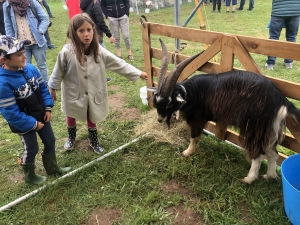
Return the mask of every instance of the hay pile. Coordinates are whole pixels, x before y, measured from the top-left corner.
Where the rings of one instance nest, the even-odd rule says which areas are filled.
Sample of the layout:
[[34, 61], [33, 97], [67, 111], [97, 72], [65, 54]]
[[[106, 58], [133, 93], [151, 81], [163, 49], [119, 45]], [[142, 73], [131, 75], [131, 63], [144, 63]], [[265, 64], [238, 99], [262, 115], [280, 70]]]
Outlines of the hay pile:
[[152, 109], [146, 114], [141, 116], [140, 122], [141, 123], [136, 126], [134, 130], [136, 135], [141, 135], [147, 133], [147, 136], [153, 137], [157, 142], [165, 142], [169, 143], [173, 145], [177, 145], [179, 146], [189, 141], [190, 135], [189, 129], [186, 123], [181, 119], [177, 120], [174, 118], [171, 119], [170, 130], [168, 127], [165, 123], [159, 123], [157, 120], [157, 114], [156, 109]]

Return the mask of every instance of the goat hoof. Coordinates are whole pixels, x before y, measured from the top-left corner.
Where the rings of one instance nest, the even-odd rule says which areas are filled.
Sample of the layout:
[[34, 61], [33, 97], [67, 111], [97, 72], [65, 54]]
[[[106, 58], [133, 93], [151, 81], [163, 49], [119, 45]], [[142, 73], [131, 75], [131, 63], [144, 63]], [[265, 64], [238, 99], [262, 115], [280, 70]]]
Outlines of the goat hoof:
[[254, 180], [249, 178], [250, 177], [244, 177], [242, 180], [242, 182], [250, 185]]
[[182, 152], [182, 156], [187, 158], [188, 157], [192, 156], [191, 155], [188, 150], [186, 150]]
[[262, 174], [262, 178], [266, 180], [270, 179], [274, 179], [278, 180], [278, 178], [277, 174], [273, 175], [264, 174], [263, 176]]

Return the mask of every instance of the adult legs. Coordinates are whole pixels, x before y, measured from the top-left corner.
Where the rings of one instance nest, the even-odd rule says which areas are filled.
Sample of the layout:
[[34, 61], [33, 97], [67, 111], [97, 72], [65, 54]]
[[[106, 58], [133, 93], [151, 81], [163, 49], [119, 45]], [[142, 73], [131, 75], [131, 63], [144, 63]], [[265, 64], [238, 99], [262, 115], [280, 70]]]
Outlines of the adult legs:
[[53, 45], [52, 45], [50, 37], [48, 30], [48, 28], [44, 35], [47, 42], [47, 46], [49, 49], [53, 49], [57, 47]]
[[213, 5], [213, 10], [214, 12], [216, 8], [216, 4], [217, 0], [214, 0], [212, 1]]
[[44, 34], [45, 38], [47, 42], [47, 46], [51, 46], [52, 45], [49, 34], [48, 30], [48, 28]]
[[240, 6], [239, 6], [238, 10], [243, 10], [245, 2], [245, 0], [241, 0], [240, 2]]
[[[283, 17], [271, 16], [271, 19], [269, 31], [270, 39], [277, 40], [279, 39], [283, 25], [284, 25], [284, 19]], [[268, 60], [265, 62], [269, 65], [274, 65], [276, 61], [276, 57], [272, 56], [268, 56]]]
[[115, 47], [117, 52], [117, 56], [121, 57], [120, 40], [119, 22], [119, 19], [117, 18], [112, 18], [110, 16], [108, 20], [109, 22], [110, 29], [115, 39]]
[[[294, 17], [286, 17], [285, 21], [286, 29], [286, 40], [289, 42], [296, 42], [296, 38], [298, 33], [299, 23], [300, 16], [296, 16]], [[291, 63], [294, 61], [290, 59], [284, 59], [284, 62], [287, 63]]]
[[46, 49], [47, 45], [45, 44], [41, 47], [40, 47], [36, 44], [34, 45], [32, 50], [35, 60], [40, 71], [41, 75], [45, 82], [48, 82], [48, 70], [46, 62]]
[[43, 6], [45, 7], [48, 14], [50, 18], [54, 18], [52, 14], [49, 6], [46, 0], [42, 0]]
[[249, 0], [249, 10], [251, 11], [254, 7], [254, 0]]
[[218, 10], [220, 13], [221, 5], [221, 0], [218, 0]]
[[133, 60], [131, 49], [131, 44], [129, 30], [129, 19], [127, 15], [124, 15], [119, 22], [120, 27], [125, 44], [127, 50], [128, 56], [128, 57], [132, 62]]

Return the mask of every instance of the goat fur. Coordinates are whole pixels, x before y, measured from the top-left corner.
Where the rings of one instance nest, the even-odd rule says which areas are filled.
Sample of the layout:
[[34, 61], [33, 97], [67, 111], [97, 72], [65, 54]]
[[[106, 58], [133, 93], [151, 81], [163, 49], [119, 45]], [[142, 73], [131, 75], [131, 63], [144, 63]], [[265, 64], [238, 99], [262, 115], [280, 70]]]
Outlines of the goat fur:
[[239, 138], [244, 147], [249, 152], [249, 157], [252, 161], [251, 169], [243, 181], [250, 184], [259, 177], [259, 169], [265, 153], [268, 160], [268, 171], [264, 178], [277, 178], [276, 169], [276, 160], [278, 156], [276, 149], [276, 145], [282, 142], [284, 136], [286, 116], [291, 115], [299, 124], [300, 118], [300, 112], [282, 93], [269, 79], [264, 76], [245, 71], [232, 71], [224, 73], [216, 74], [196, 75], [189, 79], [175, 85], [171, 96], [161, 96], [160, 93], [155, 93], [153, 102], [157, 110], [159, 122], [166, 121], [169, 126], [172, 114], [178, 109], [190, 128], [191, 136], [189, 147], [183, 152], [183, 156], [187, 157], [194, 153], [196, 142], [199, 138], [207, 121], [214, 121], [226, 127], [231, 125], [238, 129], [240, 134]]

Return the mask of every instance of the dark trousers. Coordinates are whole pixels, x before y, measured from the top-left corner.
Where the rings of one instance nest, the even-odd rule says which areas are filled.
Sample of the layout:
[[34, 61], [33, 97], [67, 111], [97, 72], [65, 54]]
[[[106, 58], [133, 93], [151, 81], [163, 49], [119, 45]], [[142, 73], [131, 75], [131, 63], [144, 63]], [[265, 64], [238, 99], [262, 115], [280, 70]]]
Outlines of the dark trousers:
[[[249, 0], [249, 10], [252, 10], [254, 7], [254, 0]], [[240, 3], [239, 9], [242, 10], [243, 10], [245, 2], [245, 0], [241, 0]]]
[[[280, 35], [283, 27], [286, 27], [285, 31], [286, 41], [291, 42], [296, 42], [296, 38], [298, 33], [300, 16], [289, 16], [283, 17], [271, 16], [270, 28], [269, 29], [270, 39], [277, 40], [279, 40]], [[267, 64], [271, 64], [274, 65], [276, 61], [276, 57], [270, 56], [268, 56]], [[293, 61], [294, 60], [288, 59], [284, 59], [285, 64], [286, 63], [292, 63]]]
[[55, 138], [50, 122], [46, 122], [41, 130], [37, 131], [31, 131], [25, 134], [21, 134], [20, 136], [24, 149], [22, 160], [22, 164], [30, 164], [34, 163], [36, 154], [38, 153], [39, 149], [37, 137], [37, 133], [41, 139], [44, 146], [44, 150], [43, 151], [45, 155], [51, 153], [55, 151]]
[[221, 0], [214, 0], [212, 1], [213, 5], [213, 10], [217, 9], [216, 8], [216, 4], [218, 4], [218, 11], [220, 11], [221, 7]]

